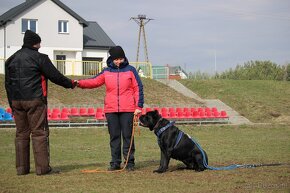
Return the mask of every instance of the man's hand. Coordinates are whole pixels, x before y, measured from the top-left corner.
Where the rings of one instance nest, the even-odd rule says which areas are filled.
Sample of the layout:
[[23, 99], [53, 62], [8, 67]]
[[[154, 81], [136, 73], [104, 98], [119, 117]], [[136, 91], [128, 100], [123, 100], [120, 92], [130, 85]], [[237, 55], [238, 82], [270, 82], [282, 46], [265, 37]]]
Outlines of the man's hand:
[[73, 88], [72, 86], [73, 90], [77, 85], [78, 87], [78, 81], [77, 80], [73, 80], [72, 82], [73, 84]]

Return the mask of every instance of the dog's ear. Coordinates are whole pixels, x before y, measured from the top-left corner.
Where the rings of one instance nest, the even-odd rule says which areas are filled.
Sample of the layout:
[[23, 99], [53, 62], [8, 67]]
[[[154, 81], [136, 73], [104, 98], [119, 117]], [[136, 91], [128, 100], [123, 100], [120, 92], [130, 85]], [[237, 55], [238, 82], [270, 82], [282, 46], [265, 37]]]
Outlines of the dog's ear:
[[159, 115], [159, 114], [158, 110], [154, 110], [155, 114], [158, 115]]
[[154, 110], [154, 117], [155, 121], [158, 121], [161, 117], [161, 116], [158, 111], [159, 110]]

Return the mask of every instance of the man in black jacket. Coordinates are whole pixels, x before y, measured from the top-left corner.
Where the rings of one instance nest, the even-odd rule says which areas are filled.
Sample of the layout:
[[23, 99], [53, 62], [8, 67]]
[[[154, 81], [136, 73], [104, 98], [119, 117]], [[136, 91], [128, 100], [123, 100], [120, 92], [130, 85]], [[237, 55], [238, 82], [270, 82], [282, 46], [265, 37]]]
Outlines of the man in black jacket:
[[74, 88], [76, 84], [75, 82], [62, 75], [54, 66], [47, 55], [38, 52], [41, 40], [40, 36], [33, 32], [34, 31], [27, 30], [24, 36], [22, 48], [12, 55], [5, 63], [5, 86], [10, 107], [12, 108], [13, 113], [16, 125], [16, 137], [15, 141], [16, 155], [16, 163], [17, 175], [24, 175], [30, 173], [30, 134], [32, 139], [32, 144], [34, 156], [36, 175], [42, 175], [52, 173], [53, 171], [49, 164], [50, 160], [49, 151], [49, 131], [47, 119], [47, 81], [48, 79], [54, 83], [65, 88]]

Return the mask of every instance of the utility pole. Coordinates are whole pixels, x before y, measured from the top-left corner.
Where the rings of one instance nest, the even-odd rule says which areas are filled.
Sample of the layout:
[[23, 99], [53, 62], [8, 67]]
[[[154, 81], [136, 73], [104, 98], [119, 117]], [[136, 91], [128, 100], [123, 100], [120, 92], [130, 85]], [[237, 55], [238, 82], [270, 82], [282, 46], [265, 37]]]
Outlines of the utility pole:
[[216, 48], [214, 51], [214, 64], [215, 76], [217, 73], [217, 67], [216, 60], [217, 62], [216, 57]]
[[150, 18], [145, 17], [147, 16], [145, 15], [140, 15], [142, 14], [138, 15], [138, 17], [131, 17], [130, 20], [132, 19], [139, 25], [139, 29], [138, 42], [137, 53], [136, 62], [140, 61], [139, 60], [139, 55], [140, 45], [141, 35], [143, 32], [144, 49], [145, 54], [146, 62], [149, 62], [147, 46], [146, 36], [145, 31], [145, 26], [150, 20], [154, 20]]

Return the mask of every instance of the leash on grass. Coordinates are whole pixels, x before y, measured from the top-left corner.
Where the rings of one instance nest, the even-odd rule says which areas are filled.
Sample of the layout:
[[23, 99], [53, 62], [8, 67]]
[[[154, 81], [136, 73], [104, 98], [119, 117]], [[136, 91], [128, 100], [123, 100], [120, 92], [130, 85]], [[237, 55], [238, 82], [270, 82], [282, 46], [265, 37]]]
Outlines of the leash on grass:
[[290, 165], [286, 163], [281, 163], [263, 164], [245, 164], [239, 165], [241, 164], [235, 164], [227, 166], [219, 167], [215, 167], [209, 166], [206, 160], [206, 158], [205, 154], [203, 150], [197, 141], [191, 137], [192, 142], [196, 145], [201, 152], [202, 154], [203, 159], [203, 163], [204, 167], [205, 167], [210, 170], [231, 170], [239, 168], [253, 168], [265, 166], [273, 166]]
[[[127, 155], [125, 162], [125, 163], [122, 169], [118, 170], [109, 171], [107, 170], [100, 170], [96, 169], [92, 170], [81, 170], [82, 173], [112, 173], [123, 172], [127, 166], [129, 159], [130, 154], [133, 142], [135, 131], [136, 127], [137, 129], [138, 123], [138, 115], [134, 115], [133, 120], [133, 125], [131, 138], [130, 143], [129, 149]], [[139, 127], [139, 132], [138, 132], [140, 136], [140, 129]]]

